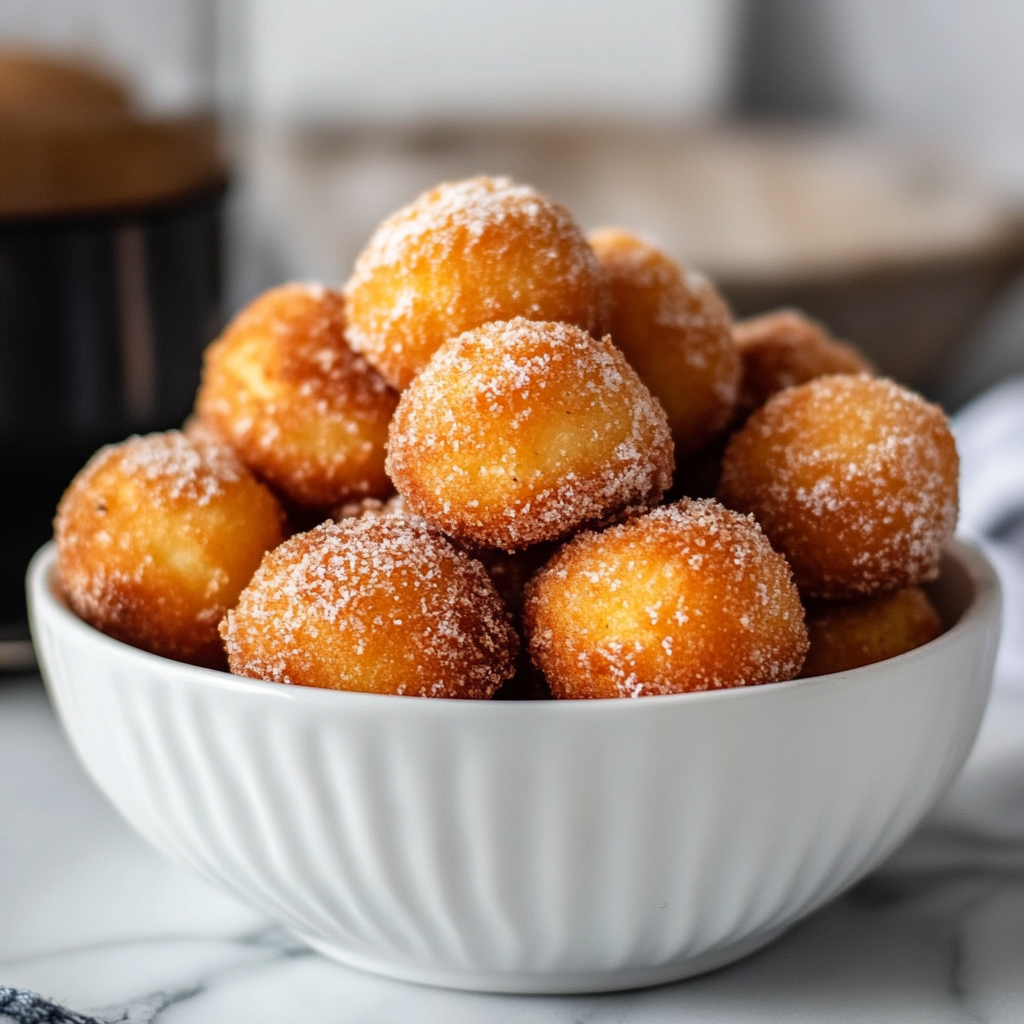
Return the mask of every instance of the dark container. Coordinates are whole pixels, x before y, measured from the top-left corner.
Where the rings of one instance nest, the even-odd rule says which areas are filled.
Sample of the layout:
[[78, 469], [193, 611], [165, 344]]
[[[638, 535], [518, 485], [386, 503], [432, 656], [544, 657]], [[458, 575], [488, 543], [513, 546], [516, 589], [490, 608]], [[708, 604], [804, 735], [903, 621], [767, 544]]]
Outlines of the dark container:
[[98, 447], [133, 433], [176, 427], [188, 415], [199, 379], [202, 351], [221, 323], [221, 222], [226, 183], [223, 177], [190, 194], [131, 209], [75, 215], [0, 218], [0, 472], [6, 497], [0, 509], [0, 642], [21, 632], [25, 616], [23, 580], [31, 554], [51, 536], [54, 510], [69, 481]]

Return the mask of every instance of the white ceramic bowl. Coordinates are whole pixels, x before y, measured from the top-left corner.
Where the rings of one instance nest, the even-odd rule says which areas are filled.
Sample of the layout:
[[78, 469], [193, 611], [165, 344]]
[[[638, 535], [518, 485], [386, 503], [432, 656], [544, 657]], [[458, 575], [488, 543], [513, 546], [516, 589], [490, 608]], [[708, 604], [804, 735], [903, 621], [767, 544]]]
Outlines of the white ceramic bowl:
[[609, 990], [664, 982], [711, 969], [756, 949], [863, 876], [901, 843], [954, 777], [972, 745], [989, 690], [999, 626], [999, 588], [993, 572], [974, 548], [952, 544], [932, 596], [952, 628], [930, 644], [884, 663], [830, 676], [747, 689], [631, 700], [515, 703], [416, 699], [309, 689], [251, 680], [166, 660], [108, 638], [71, 614], [53, 589], [55, 554], [51, 545], [35, 556], [29, 582], [34, 637], [50, 692], [71, 742], [92, 777], [132, 825], [157, 848], [281, 921], [316, 949], [345, 963], [413, 981], [480, 990], [541, 993]]

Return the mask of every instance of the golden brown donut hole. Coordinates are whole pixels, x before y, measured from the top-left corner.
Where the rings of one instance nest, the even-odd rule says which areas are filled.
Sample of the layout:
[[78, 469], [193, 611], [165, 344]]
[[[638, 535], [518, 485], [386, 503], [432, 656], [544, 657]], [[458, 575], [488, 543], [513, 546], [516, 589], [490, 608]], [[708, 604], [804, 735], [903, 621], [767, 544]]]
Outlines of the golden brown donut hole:
[[583, 532], [562, 548], [528, 585], [525, 615], [531, 655], [545, 675], [556, 698], [634, 697], [760, 684], [793, 678], [799, 671], [808, 646], [802, 607], [787, 561], [773, 550], [755, 521], [710, 501], [683, 500], [599, 533]]
[[220, 433], [232, 446], [241, 460], [293, 505], [320, 509], [368, 495], [386, 497], [392, 488], [383, 468], [388, 425], [398, 397], [363, 359], [352, 352], [344, 338], [345, 316], [341, 294], [318, 286], [290, 284], [267, 291], [241, 312], [206, 353], [202, 384], [197, 398], [198, 428]]
[[797, 310], [783, 309], [734, 323], [733, 335], [742, 360], [742, 381], [737, 411], [743, 417], [762, 405], [776, 392], [826, 375], [872, 373], [873, 367], [855, 348], [832, 338], [825, 327]]
[[655, 505], [671, 482], [672, 445], [663, 410], [609, 340], [598, 341], [571, 325], [520, 320], [489, 324], [447, 342], [401, 397], [390, 431], [387, 468], [410, 510], [466, 544], [512, 550], [567, 536], [583, 524], [603, 522]]
[[943, 630], [939, 614], [923, 590], [918, 587], [909, 587], [890, 593], [859, 600], [839, 602], [809, 602], [806, 611], [810, 648], [801, 673], [804, 678], [852, 669], [886, 660], [914, 649], [936, 638]]
[[232, 672], [256, 678], [316, 687], [413, 696], [488, 699], [513, 672], [519, 640], [508, 622], [500, 600], [483, 567], [425, 524], [400, 515], [366, 516], [328, 523], [293, 537], [268, 554], [221, 627]]
[[860, 376], [826, 376], [776, 394], [733, 437], [725, 453], [718, 495], [725, 505], [754, 515], [775, 547], [790, 559], [800, 591], [808, 596], [842, 600], [934, 580], [942, 545], [952, 534], [956, 522], [958, 458], [953, 438], [942, 410], [891, 381]]
[[604, 327], [607, 304], [606, 286], [596, 258], [567, 210], [507, 178], [480, 177], [439, 185], [384, 221], [359, 257], [345, 290], [349, 313], [348, 338], [395, 388], [404, 389], [445, 341], [485, 323], [522, 316], [532, 320], [566, 322], [592, 333]]
[[226, 447], [193, 442], [177, 431], [138, 437], [100, 450], [74, 479], [60, 502], [55, 523], [59, 570], [64, 594], [71, 608], [86, 621], [109, 635], [155, 654], [210, 667], [226, 664], [217, 626], [257, 568], [264, 553], [281, 542], [283, 513], [275, 497], [244, 468]]
[[704, 276], [682, 269], [660, 249], [625, 231], [608, 228], [591, 233], [589, 239], [607, 275], [611, 294], [611, 337], [648, 387], [665, 408], [679, 459], [696, 451], [723, 429], [731, 418], [740, 378], [740, 360], [731, 334], [732, 320], [727, 304]]

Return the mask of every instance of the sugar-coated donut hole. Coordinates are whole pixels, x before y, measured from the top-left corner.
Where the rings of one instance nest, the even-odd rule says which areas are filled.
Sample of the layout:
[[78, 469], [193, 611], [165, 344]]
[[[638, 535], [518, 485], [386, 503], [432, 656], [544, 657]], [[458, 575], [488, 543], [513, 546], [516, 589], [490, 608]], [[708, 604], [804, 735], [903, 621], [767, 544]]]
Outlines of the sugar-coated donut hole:
[[730, 421], [740, 379], [740, 361], [731, 333], [732, 323], [729, 308], [710, 282], [703, 276], [681, 268], [661, 250], [633, 234], [610, 227], [590, 233], [589, 240], [608, 277], [611, 300], [611, 338], [667, 412], [678, 459], [690, 455], [712, 439]]
[[315, 687], [414, 696], [488, 699], [513, 672], [519, 642], [485, 569], [426, 524], [400, 515], [370, 515], [327, 523], [293, 537], [268, 554], [221, 627], [232, 671], [239, 675]]
[[584, 524], [605, 522], [655, 505], [671, 482], [672, 444], [663, 410], [611, 342], [598, 340], [571, 325], [520, 320], [489, 324], [448, 341], [403, 394], [393, 419], [388, 447], [387, 470], [411, 510], [459, 540], [472, 545], [512, 550], [566, 537]]
[[[525, 588], [530, 578], [554, 554], [555, 544], [543, 543], [517, 551], [510, 552], [494, 548], [476, 548], [469, 552], [486, 570], [503, 604], [508, 620], [521, 638], [523, 605], [525, 600]], [[521, 645], [513, 677], [505, 681], [493, 697], [500, 700], [551, 699], [551, 693], [541, 673], [533, 665], [523, 644]], [[396, 494], [387, 500], [365, 499], [358, 503], [349, 503], [334, 510], [333, 517], [337, 522], [362, 516], [382, 517], [401, 516], [422, 524], [425, 520], [409, 511], [407, 503], [401, 494]]]
[[918, 587], [909, 587], [894, 592], [857, 600], [836, 602], [810, 601], [805, 609], [810, 646], [801, 674], [806, 677], [830, 674], [880, 662], [912, 650], [936, 638], [943, 630], [940, 616], [924, 591]]
[[392, 488], [384, 470], [384, 447], [397, 396], [363, 358], [352, 352], [344, 338], [345, 316], [341, 293], [318, 286], [290, 284], [267, 291], [241, 312], [206, 353], [202, 384], [197, 399], [198, 419], [223, 436], [247, 465], [294, 506], [322, 509], [363, 495], [386, 497]]
[[486, 323], [519, 317], [570, 323], [592, 333], [604, 328], [608, 302], [605, 280], [593, 252], [567, 210], [507, 178], [479, 177], [440, 185], [383, 221], [360, 256], [345, 290], [349, 311], [348, 338], [395, 388], [405, 388], [444, 341]]
[[532, 659], [543, 671], [556, 698], [632, 697], [761, 684], [795, 677], [808, 647], [802, 606], [787, 563], [772, 548], [754, 520], [706, 500], [683, 500], [599, 533], [583, 532], [562, 548], [528, 585], [525, 619]]
[[779, 391], [829, 374], [872, 373], [872, 365], [853, 347], [833, 339], [824, 326], [795, 309], [783, 309], [734, 323], [733, 335], [742, 360], [742, 380], [737, 407], [737, 415], [744, 418]]
[[754, 515], [777, 550], [789, 559], [802, 594], [838, 600], [917, 584], [936, 578], [942, 544], [952, 535], [957, 515], [958, 454], [946, 418], [940, 409], [891, 381], [861, 376], [826, 376], [776, 394], [732, 437], [724, 458], [718, 496], [725, 505]]
[[206, 442], [196, 443], [177, 431], [138, 437], [101, 449], [75, 478], [60, 502], [55, 523], [59, 570], [65, 599], [77, 615], [109, 635], [156, 654], [211, 667], [224, 667], [225, 658], [217, 628], [221, 618], [234, 603], [265, 553], [282, 541], [283, 512], [271, 492], [248, 472], [227, 448]]

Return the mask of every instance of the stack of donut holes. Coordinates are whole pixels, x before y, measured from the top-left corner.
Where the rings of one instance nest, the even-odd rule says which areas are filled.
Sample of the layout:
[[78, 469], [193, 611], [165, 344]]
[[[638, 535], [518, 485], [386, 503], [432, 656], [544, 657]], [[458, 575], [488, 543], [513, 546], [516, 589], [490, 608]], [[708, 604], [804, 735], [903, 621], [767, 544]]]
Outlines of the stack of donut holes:
[[269, 681], [389, 694], [482, 699], [636, 697], [755, 685], [850, 669], [905, 652], [938, 636], [943, 626], [922, 585], [934, 579], [957, 516], [957, 453], [943, 412], [894, 382], [877, 378], [865, 358], [798, 311], [784, 309], [737, 324], [713, 284], [634, 233], [608, 228], [585, 237], [566, 209], [503, 177], [441, 184], [380, 224], [343, 289], [289, 283], [255, 299], [208, 349], [194, 415], [182, 430], [133, 438], [98, 452], [68, 488], [54, 522], [65, 601], [79, 616], [118, 639], [161, 655]]

